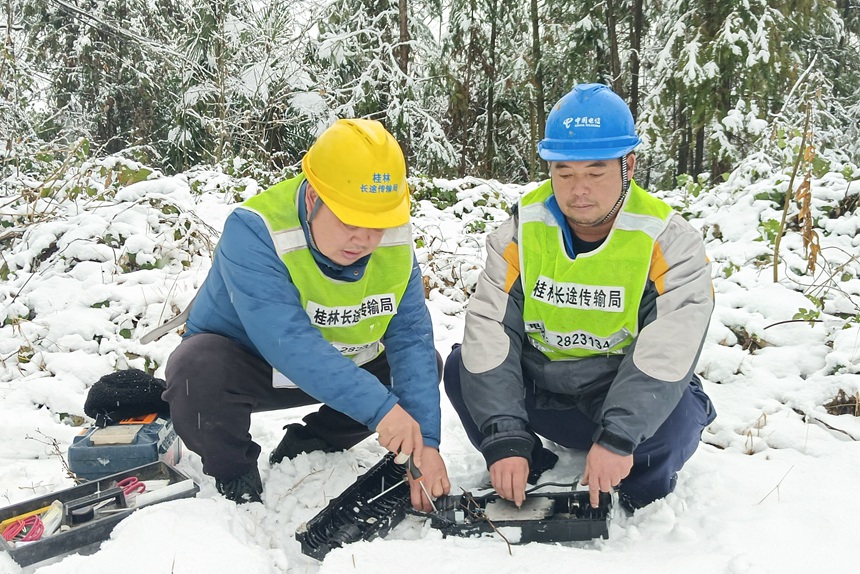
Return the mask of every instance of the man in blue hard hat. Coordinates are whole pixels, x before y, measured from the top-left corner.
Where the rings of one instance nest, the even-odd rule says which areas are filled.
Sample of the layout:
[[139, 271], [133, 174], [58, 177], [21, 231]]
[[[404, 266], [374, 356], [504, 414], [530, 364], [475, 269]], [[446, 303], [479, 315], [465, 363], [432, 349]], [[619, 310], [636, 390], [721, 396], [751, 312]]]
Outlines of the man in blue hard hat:
[[565, 447], [588, 451], [581, 482], [589, 487], [591, 505], [598, 506], [600, 495], [618, 488], [620, 501], [631, 512], [673, 491], [679, 470], [696, 450], [704, 428], [716, 414], [694, 371], [714, 305], [710, 265], [700, 236], [671, 206], [647, 193], [632, 180], [636, 163], [633, 149], [640, 143], [628, 105], [606, 85], [580, 84], [559, 101], [548, 116], [545, 138], [539, 144], [539, 155], [549, 163], [550, 179], [522, 197], [512, 216], [487, 238], [487, 261], [467, 310], [463, 345], [456, 347], [445, 362], [445, 389], [472, 442], [485, 457], [493, 487], [503, 497], [521, 505], [527, 484], [536, 482], [542, 472], [554, 466], [558, 456], [542, 445], [541, 436]]

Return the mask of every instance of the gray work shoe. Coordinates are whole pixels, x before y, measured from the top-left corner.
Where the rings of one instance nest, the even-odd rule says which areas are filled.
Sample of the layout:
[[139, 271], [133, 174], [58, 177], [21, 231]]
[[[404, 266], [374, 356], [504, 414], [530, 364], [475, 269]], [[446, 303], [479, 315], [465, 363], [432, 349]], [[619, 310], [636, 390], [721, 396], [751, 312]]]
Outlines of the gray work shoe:
[[280, 443], [271, 454], [269, 460], [271, 466], [282, 462], [285, 458], [292, 459], [301, 454], [316, 451], [320, 451], [328, 453], [343, 450], [334, 447], [324, 440], [315, 436], [303, 425], [299, 423], [285, 425], [286, 432]]
[[262, 483], [259, 471], [255, 464], [253, 468], [241, 476], [228, 480], [216, 479], [216, 488], [224, 497], [238, 504], [243, 504], [249, 502], [262, 502], [261, 497], [263, 489]]

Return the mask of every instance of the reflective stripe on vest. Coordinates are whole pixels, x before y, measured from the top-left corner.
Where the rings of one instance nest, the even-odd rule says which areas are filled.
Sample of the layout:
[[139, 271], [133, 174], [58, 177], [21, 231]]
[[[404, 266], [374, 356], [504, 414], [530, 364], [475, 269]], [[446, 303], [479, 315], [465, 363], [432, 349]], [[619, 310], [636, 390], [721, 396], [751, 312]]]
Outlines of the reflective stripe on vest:
[[553, 215], [544, 203], [552, 194], [551, 180], [521, 198], [519, 206], [519, 248], [521, 280], [524, 291], [523, 317], [528, 341], [551, 360], [571, 360], [595, 355], [621, 353], [632, 341], [638, 331], [638, 312], [647, 280], [655, 241], [665, 228], [672, 210], [668, 204], [649, 195], [632, 181], [627, 197], [606, 240], [596, 249], [572, 259], [566, 253], [562, 231]]
[[339, 281], [328, 277], [320, 270], [308, 246], [299, 220], [298, 191], [305, 176], [300, 176], [280, 183], [249, 199], [238, 207], [255, 212], [261, 216], [268, 228], [278, 254], [288, 270], [300, 294], [301, 303], [314, 327], [318, 329], [326, 340], [342, 354], [360, 365], [377, 357], [383, 350], [382, 339], [392, 317], [396, 312], [412, 272], [412, 237], [410, 224], [386, 230], [379, 245], [370, 258], [362, 278], [354, 282]]

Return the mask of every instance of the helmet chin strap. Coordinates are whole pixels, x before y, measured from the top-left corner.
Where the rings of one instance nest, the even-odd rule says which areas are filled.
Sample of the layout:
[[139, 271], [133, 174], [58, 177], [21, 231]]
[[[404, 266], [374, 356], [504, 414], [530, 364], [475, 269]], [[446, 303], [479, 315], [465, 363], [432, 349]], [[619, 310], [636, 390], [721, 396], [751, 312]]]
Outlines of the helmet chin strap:
[[621, 157], [621, 165], [622, 187], [621, 193], [618, 199], [610, 211], [606, 215], [606, 216], [596, 223], [592, 224], [592, 227], [597, 227], [602, 225], [614, 216], [626, 197], [629, 187], [628, 169], [626, 157]]
[[313, 232], [310, 226], [311, 222], [314, 218], [323, 204], [323, 202], [319, 196], [317, 195], [312, 208], [309, 214], [307, 215], [306, 222], [308, 226], [308, 233], [311, 245], [315, 249], [319, 250], [316, 245], [315, 240], [313, 236]]
[[314, 218], [323, 204], [323, 202], [318, 195], [315, 200], [311, 211], [308, 215], [306, 221], [309, 225]]

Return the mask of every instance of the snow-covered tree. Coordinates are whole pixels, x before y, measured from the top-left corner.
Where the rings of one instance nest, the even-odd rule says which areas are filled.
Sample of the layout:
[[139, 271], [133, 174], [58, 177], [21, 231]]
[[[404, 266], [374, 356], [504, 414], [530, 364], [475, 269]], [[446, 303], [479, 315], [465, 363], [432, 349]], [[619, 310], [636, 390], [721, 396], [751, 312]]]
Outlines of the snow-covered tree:
[[[728, 172], [737, 161], [754, 149], [773, 115], [785, 111], [792, 88], [808, 68], [828, 50], [821, 38], [838, 37], [841, 20], [831, 0], [735, 0], [717, 3], [705, 0], [672, 0], [663, 4], [661, 10], [650, 7], [654, 20], [653, 33], [644, 60], [651, 63], [645, 74], [647, 94], [642, 118], [651, 146], [654, 174], [664, 185], [680, 174], [698, 175], [704, 172], [713, 180]], [[856, 69], [857, 63], [841, 62]]]
[[453, 150], [441, 128], [432, 93], [427, 93], [425, 61], [437, 50], [428, 26], [438, 15], [438, 8], [421, 3], [390, 0], [361, 1], [351, 0], [335, 0], [327, 8], [318, 23], [318, 35], [308, 62], [316, 87], [336, 117], [366, 117], [382, 121], [403, 146], [412, 168], [424, 172], [446, 166], [453, 162]]

